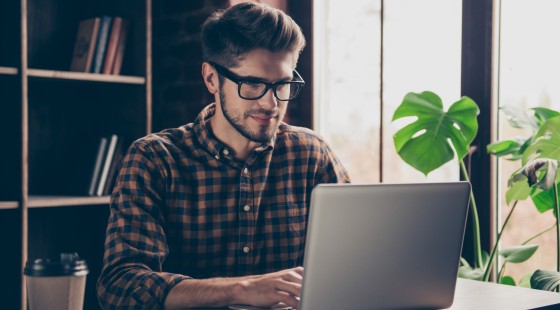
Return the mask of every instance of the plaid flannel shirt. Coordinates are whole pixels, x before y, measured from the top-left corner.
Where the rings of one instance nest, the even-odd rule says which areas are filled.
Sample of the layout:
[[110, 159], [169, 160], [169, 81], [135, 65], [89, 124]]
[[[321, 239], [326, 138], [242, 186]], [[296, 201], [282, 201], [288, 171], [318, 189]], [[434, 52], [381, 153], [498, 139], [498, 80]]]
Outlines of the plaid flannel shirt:
[[254, 150], [244, 163], [232, 158], [229, 147], [216, 139], [207, 126], [208, 119], [214, 115], [216, 105], [212, 104], [203, 110], [194, 123], [150, 135], [134, 142], [124, 158], [111, 199], [110, 212], [105, 242], [104, 267], [98, 282], [98, 297], [103, 308], [162, 308], [168, 292], [177, 283], [190, 278], [229, 277], [266, 273], [302, 265], [309, 203], [311, 191], [316, 184], [349, 182], [349, 175], [323, 139], [308, 129], [281, 124], [274, 138]]

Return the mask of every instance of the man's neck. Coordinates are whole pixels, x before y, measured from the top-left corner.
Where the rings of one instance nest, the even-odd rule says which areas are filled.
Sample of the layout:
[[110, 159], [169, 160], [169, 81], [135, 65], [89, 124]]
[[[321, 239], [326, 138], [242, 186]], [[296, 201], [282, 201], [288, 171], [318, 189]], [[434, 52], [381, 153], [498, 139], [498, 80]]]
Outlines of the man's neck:
[[215, 120], [217, 120], [214, 115], [209, 121], [207, 125], [217, 139], [228, 146], [233, 154], [232, 154], [237, 160], [244, 161], [248, 158], [252, 151], [260, 146], [261, 144], [257, 142], [252, 141], [243, 136], [234, 128], [228, 124], [221, 124]]

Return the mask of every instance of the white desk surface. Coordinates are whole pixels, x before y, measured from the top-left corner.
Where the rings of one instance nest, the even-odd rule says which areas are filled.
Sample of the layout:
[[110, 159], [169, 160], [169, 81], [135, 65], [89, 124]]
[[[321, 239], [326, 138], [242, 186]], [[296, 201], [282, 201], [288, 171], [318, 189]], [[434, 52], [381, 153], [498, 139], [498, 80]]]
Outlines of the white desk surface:
[[[517, 310], [538, 309], [543, 310], [560, 309], [560, 293], [542, 291], [538, 290], [477, 281], [458, 278], [457, 282], [455, 296], [453, 306], [447, 309], [456, 310]], [[229, 308], [197, 308], [193, 310], [225, 310], [236, 309], [236, 307]], [[244, 309], [256, 309], [265, 310], [268, 308], [248, 307], [243, 308]]]
[[497, 284], [464, 279], [459, 278], [457, 282], [456, 291], [453, 306], [448, 309], [456, 310], [471, 309], [483, 310], [485, 309], [492, 310], [509, 309], [507, 310], [522, 309], [533, 309], [543, 307], [543, 309], [560, 309], [560, 293], [550, 292], [518, 287]]

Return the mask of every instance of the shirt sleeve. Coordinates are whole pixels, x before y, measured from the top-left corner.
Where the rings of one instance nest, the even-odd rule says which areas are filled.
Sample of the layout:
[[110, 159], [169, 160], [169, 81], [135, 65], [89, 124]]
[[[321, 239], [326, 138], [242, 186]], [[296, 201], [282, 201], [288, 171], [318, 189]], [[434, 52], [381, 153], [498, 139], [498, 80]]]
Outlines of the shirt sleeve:
[[318, 183], [350, 183], [350, 177], [347, 171], [339, 159], [330, 147], [326, 142], [322, 141], [321, 146], [321, 171], [319, 174]]
[[165, 188], [165, 183], [154, 162], [154, 152], [147, 151], [148, 145], [137, 141], [129, 149], [123, 161], [111, 199], [108, 226], [106, 231], [105, 248], [102, 272], [97, 284], [98, 299], [103, 309], [113, 309], [140, 308], [145, 309], [162, 308], [167, 295], [173, 286], [189, 277], [177, 274], [162, 272], [162, 265], [169, 252], [165, 233], [163, 227], [164, 218], [161, 208], [163, 204], [162, 198]]

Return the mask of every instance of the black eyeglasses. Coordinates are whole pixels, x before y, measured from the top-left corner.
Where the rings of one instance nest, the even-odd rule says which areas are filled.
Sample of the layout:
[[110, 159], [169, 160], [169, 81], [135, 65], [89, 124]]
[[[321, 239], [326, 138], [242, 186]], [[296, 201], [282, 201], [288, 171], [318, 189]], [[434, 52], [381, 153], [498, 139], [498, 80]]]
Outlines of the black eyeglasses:
[[250, 78], [240, 77], [227, 69], [215, 63], [210, 63], [217, 71], [221, 75], [230, 80], [238, 85], [238, 94], [242, 99], [251, 100], [257, 100], [264, 96], [269, 89], [272, 88], [275, 97], [280, 101], [287, 101], [295, 99], [299, 95], [305, 84], [302, 78], [296, 70], [293, 71], [294, 77], [293, 81], [281, 81], [273, 83], [269, 83], [255, 78]]

